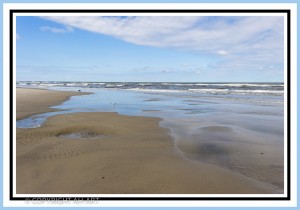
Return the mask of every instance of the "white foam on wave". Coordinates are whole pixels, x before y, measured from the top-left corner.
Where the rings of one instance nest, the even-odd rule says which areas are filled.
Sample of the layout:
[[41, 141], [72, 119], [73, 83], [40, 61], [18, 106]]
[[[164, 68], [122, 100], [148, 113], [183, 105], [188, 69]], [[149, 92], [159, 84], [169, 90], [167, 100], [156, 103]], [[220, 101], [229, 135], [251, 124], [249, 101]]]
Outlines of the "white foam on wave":
[[180, 86], [191, 86], [196, 85], [198, 84], [185, 83], [187, 84], [183, 83], [176, 83], [178, 84], [173, 84], [171, 85]]
[[203, 94], [233, 94], [252, 95], [271, 95], [282, 96], [284, 95], [284, 91], [270, 90], [241, 90], [221, 89], [197, 89], [179, 90], [159, 89], [150, 89], [134, 88], [130, 88], [132, 89], [127, 89], [127, 90], [143, 92], [152, 92], [171, 93], [180, 93], [184, 92], [188, 93], [189, 92]]
[[211, 94], [218, 93], [229, 94], [230, 92], [230, 90], [228, 89], [190, 89], [188, 90], [192, 92], [203, 93], [213, 93]]
[[285, 85], [281, 84], [262, 84], [246, 83], [229, 83], [225, 84], [219, 83], [196, 83], [198, 84], [193, 84], [191, 85], [202, 86], [221, 86], [238, 87], [270, 87], [279, 86], [283, 87]]
[[124, 89], [127, 90], [133, 91], [146, 92], [167, 92], [165, 93], [170, 92], [168, 93], [175, 92], [188, 92], [184, 90], [173, 90], [167, 89], [169, 90], [165, 89], [151, 89], [135, 88], [130, 88], [128, 89]]
[[258, 94], [273, 95], [284, 95], [284, 91], [272, 90], [235, 90], [231, 91], [234, 93], [245, 94]]

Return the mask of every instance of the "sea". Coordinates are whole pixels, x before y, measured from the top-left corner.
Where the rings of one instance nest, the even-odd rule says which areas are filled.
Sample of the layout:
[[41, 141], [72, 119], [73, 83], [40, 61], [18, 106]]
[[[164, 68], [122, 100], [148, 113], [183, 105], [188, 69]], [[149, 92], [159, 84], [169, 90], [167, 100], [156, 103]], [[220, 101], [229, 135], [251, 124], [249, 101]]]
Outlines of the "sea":
[[36, 82], [28, 81], [26, 82], [17, 82], [17, 87], [48, 88], [53, 87], [57, 87], [80, 88], [87, 89], [85, 88], [108, 89], [117, 89], [137, 91], [169, 92], [182, 92], [203, 94], [222, 95], [258, 95], [283, 96], [284, 92], [284, 83], [193, 83], [163, 82]]
[[79, 112], [115, 112], [123, 115], [153, 117], [161, 118], [160, 126], [167, 128], [174, 141], [174, 151], [187, 161], [209, 164], [229, 170], [273, 187], [275, 192], [283, 193], [284, 187], [284, 149], [286, 145], [284, 123], [285, 111], [285, 94], [286, 88], [284, 83], [203, 83], [169, 82], [89, 82], [17, 81], [16, 88], [40, 88], [53, 90], [89, 92], [89, 95], [74, 96], [60, 105], [54, 107], [57, 111], [35, 115], [16, 122], [16, 128], [38, 128], [51, 116]]

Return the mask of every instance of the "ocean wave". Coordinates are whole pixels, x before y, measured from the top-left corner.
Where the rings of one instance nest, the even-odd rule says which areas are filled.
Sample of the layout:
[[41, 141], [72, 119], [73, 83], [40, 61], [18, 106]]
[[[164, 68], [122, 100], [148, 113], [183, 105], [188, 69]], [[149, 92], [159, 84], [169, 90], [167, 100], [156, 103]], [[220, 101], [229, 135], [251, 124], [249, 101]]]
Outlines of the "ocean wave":
[[284, 95], [284, 91], [276, 90], [235, 90], [231, 91], [234, 93], [247, 94], [255, 94], [253, 95], [257, 94], [270, 95]]
[[152, 92], [189, 92], [203, 94], [211, 94], [218, 95], [216, 94], [256, 95], [269, 95], [280, 96], [284, 95], [284, 87], [283, 83], [188, 83], [180, 82], [176, 83], [170, 82], [171, 83], [163, 82], [164, 83], [156, 82], [43, 82], [21, 81], [17, 83], [17, 87], [39, 87], [43, 88], [52, 87], [62, 87], [91, 88], [124, 89], [137, 91]]
[[189, 91], [200, 93], [217, 94], [235, 94], [252, 95], [276, 95], [280, 96], [284, 95], [284, 91], [274, 90], [241, 90], [223, 89], [189, 89]]
[[273, 87], [277, 86], [279, 87], [283, 87], [284, 85], [280, 83], [279, 84], [269, 83], [271, 84], [262, 83], [264, 84], [256, 83], [218, 83], [220, 84], [216, 83], [198, 83], [193, 85], [200, 86], [221, 86], [238, 87]]
[[147, 92], [161, 92], [172, 93], [173, 91], [173, 93], [177, 92], [175, 93], [182, 92], [186, 92], [185, 90], [181, 90], [167, 89], [152, 89], [136, 88], [128, 88], [130, 89], [125, 89], [131, 91]]
[[218, 94], [222, 95], [235, 94], [240, 95], [238, 94], [245, 95], [263, 95], [278, 96], [282, 96], [284, 95], [284, 91], [260, 90], [241, 90], [221, 89], [193, 89], [183, 90], [163, 89], [152, 89], [134, 88], [130, 88], [132, 89], [127, 89], [127, 90], [143, 92], [152, 92], [171, 93], [177, 93], [184, 92], [188, 93], [189, 92], [193, 93], [206, 94], [211, 94], [218, 95]]

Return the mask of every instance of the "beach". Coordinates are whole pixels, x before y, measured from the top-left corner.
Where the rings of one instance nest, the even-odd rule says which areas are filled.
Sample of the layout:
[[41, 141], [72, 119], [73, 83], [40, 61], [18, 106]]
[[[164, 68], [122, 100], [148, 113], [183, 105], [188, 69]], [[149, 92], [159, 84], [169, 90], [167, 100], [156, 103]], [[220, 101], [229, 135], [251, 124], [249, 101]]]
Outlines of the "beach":
[[54, 111], [55, 109], [49, 107], [52, 106], [58, 105], [62, 102], [68, 99], [72, 96], [79, 95], [83, 95], [88, 93], [74, 92], [60, 91], [60, 92], [41, 89], [35, 89], [17, 88], [16, 91], [17, 95], [16, 100], [16, 118], [17, 120], [25, 118], [30, 116], [34, 114], [38, 114], [48, 112]]
[[[282, 193], [283, 180], [281, 151], [276, 144], [271, 147], [256, 144], [258, 139], [235, 144], [235, 138], [229, 144], [225, 144], [232, 135], [246, 139], [251, 139], [240, 129], [228, 126], [212, 126], [206, 122], [201, 124], [201, 129], [196, 131], [212, 143], [208, 144], [204, 142], [197, 143], [196, 148], [192, 138], [185, 144], [182, 140], [184, 132], [173, 131], [177, 136], [170, 135], [170, 130], [161, 124], [175, 127], [185, 122], [176, 121], [176, 125], [169, 121], [162, 123], [162, 119], [157, 117], [121, 115], [115, 112], [78, 112], [50, 116], [41, 127], [33, 128], [17, 128], [16, 143], [16, 194], [267, 194]], [[45, 112], [54, 111], [50, 106], [58, 105], [73, 95], [79, 95], [84, 93], [17, 88], [16, 94], [17, 104], [16, 117], [19, 119]], [[262, 164], [258, 167], [251, 170], [261, 170], [261, 174], [270, 174], [269, 165], [279, 171], [273, 184], [265, 180], [269, 176], [254, 178], [257, 173], [252, 176], [247, 166], [258, 162]], [[224, 167], [225, 156], [235, 158], [241, 168], [245, 169], [244, 173], [240, 170], [234, 170], [229, 167]], [[250, 151], [252, 157], [240, 155]], [[269, 153], [273, 158], [263, 160]], [[211, 152], [222, 156], [209, 156]], [[280, 162], [279, 166], [269, 160]], [[149, 109], [146, 113], [155, 111]], [[205, 161], [195, 161], [200, 158]], [[224, 119], [219, 117], [220, 122]], [[220, 135], [224, 133], [229, 136]], [[240, 153], [235, 153], [238, 149]], [[182, 156], [182, 151], [186, 152]], [[218, 142], [215, 138], [219, 138]]]

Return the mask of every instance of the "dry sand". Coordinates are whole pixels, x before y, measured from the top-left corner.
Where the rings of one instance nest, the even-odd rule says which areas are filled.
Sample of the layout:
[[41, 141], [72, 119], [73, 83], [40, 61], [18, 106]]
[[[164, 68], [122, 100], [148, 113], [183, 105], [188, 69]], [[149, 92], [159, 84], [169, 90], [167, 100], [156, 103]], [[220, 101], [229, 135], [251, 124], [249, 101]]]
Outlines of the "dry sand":
[[[31, 129], [17, 129], [16, 150], [16, 184], [17, 194], [141, 194], [212, 194], [231, 193], [229, 194], [277, 193], [271, 186], [254, 180], [237, 173], [208, 164], [190, 161], [183, 158], [178, 151], [174, 149], [173, 139], [168, 135], [168, 130], [159, 126], [160, 119], [154, 118], [124, 116], [113, 113], [76, 113], [72, 114], [60, 115], [49, 118], [42, 127]], [[70, 96], [66, 93], [42, 90], [27, 90], [17, 89], [17, 116], [26, 116], [30, 113], [36, 113], [36, 110], [47, 110], [49, 105], [57, 104]], [[66, 94], [63, 98], [61, 94]]]

